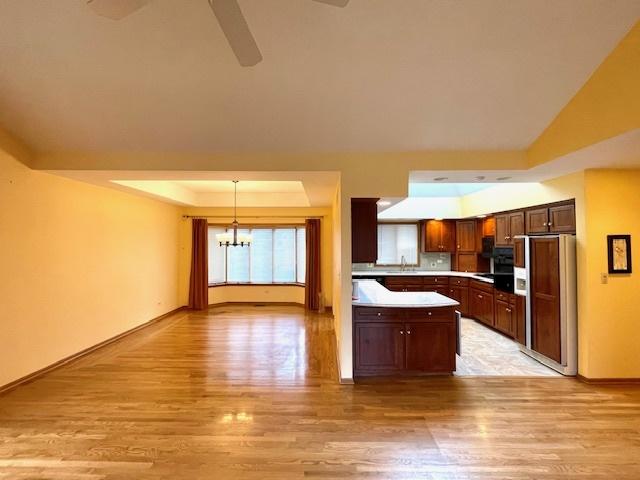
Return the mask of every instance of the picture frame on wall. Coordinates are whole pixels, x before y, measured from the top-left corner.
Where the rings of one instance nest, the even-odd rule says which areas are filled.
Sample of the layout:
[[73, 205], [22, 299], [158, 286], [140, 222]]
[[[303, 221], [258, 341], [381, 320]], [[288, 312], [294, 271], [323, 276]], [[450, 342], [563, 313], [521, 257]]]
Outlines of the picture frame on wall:
[[607, 235], [608, 255], [608, 266], [609, 274], [628, 274], [632, 273], [631, 246], [631, 235]]

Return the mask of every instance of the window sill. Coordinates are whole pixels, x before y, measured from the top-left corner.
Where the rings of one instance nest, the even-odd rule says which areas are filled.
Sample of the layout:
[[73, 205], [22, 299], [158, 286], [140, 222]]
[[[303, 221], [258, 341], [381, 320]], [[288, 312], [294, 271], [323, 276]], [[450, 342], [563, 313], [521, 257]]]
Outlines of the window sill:
[[294, 282], [288, 283], [246, 283], [225, 282], [221, 283], [212, 283], [207, 286], [210, 288], [230, 286], [258, 286], [262, 287], [269, 286], [292, 286], [305, 287], [305, 283], [298, 283]]

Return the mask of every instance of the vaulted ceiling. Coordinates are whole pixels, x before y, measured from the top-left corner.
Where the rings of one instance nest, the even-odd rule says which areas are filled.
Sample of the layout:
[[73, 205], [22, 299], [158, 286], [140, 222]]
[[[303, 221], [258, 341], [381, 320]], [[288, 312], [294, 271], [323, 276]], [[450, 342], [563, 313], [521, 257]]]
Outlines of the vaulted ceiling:
[[240, 68], [205, 0], [156, 0], [118, 23], [96, 15], [80, 0], [3, 0], [0, 4], [0, 124], [39, 151], [263, 152], [399, 151], [429, 149], [518, 149], [527, 147], [566, 104], [640, 16], [640, 0], [351, 0], [345, 9], [335, 8], [308, 0], [240, 0], [240, 4], [265, 60], [251, 68]]

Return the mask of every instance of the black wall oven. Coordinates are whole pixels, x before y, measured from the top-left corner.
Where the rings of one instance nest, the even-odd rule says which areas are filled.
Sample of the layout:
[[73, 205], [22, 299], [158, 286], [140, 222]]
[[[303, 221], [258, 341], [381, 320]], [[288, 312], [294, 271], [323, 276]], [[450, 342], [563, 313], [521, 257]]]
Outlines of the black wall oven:
[[496, 289], [510, 293], [514, 293], [514, 264], [513, 247], [496, 247], [493, 252], [494, 272], [494, 285]]

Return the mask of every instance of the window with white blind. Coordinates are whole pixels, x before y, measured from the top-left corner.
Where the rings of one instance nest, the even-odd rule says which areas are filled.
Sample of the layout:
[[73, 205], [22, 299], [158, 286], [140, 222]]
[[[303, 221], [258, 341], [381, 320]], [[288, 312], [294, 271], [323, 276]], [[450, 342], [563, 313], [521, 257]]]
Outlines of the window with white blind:
[[378, 224], [377, 234], [378, 246], [378, 258], [376, 263], [379, 265], [401, 265], [403, 256], [406, 264], [418, 265], [418, 253], [419, 249], [418, 240], [418, 225], [414, 223], [410, 224]]
[[305, 227], [256, 227], [245, 229], [238, 229], [239, 233], [247, 233], [252, 235], [252, 240], [250, 246], [220, 247], [215, 235], [229, 231], [224, 227], [210, 226], [208, 234], [208, 256], [209, 284], [287, 284], [294, 283], [305, 284], [306, 248]]

